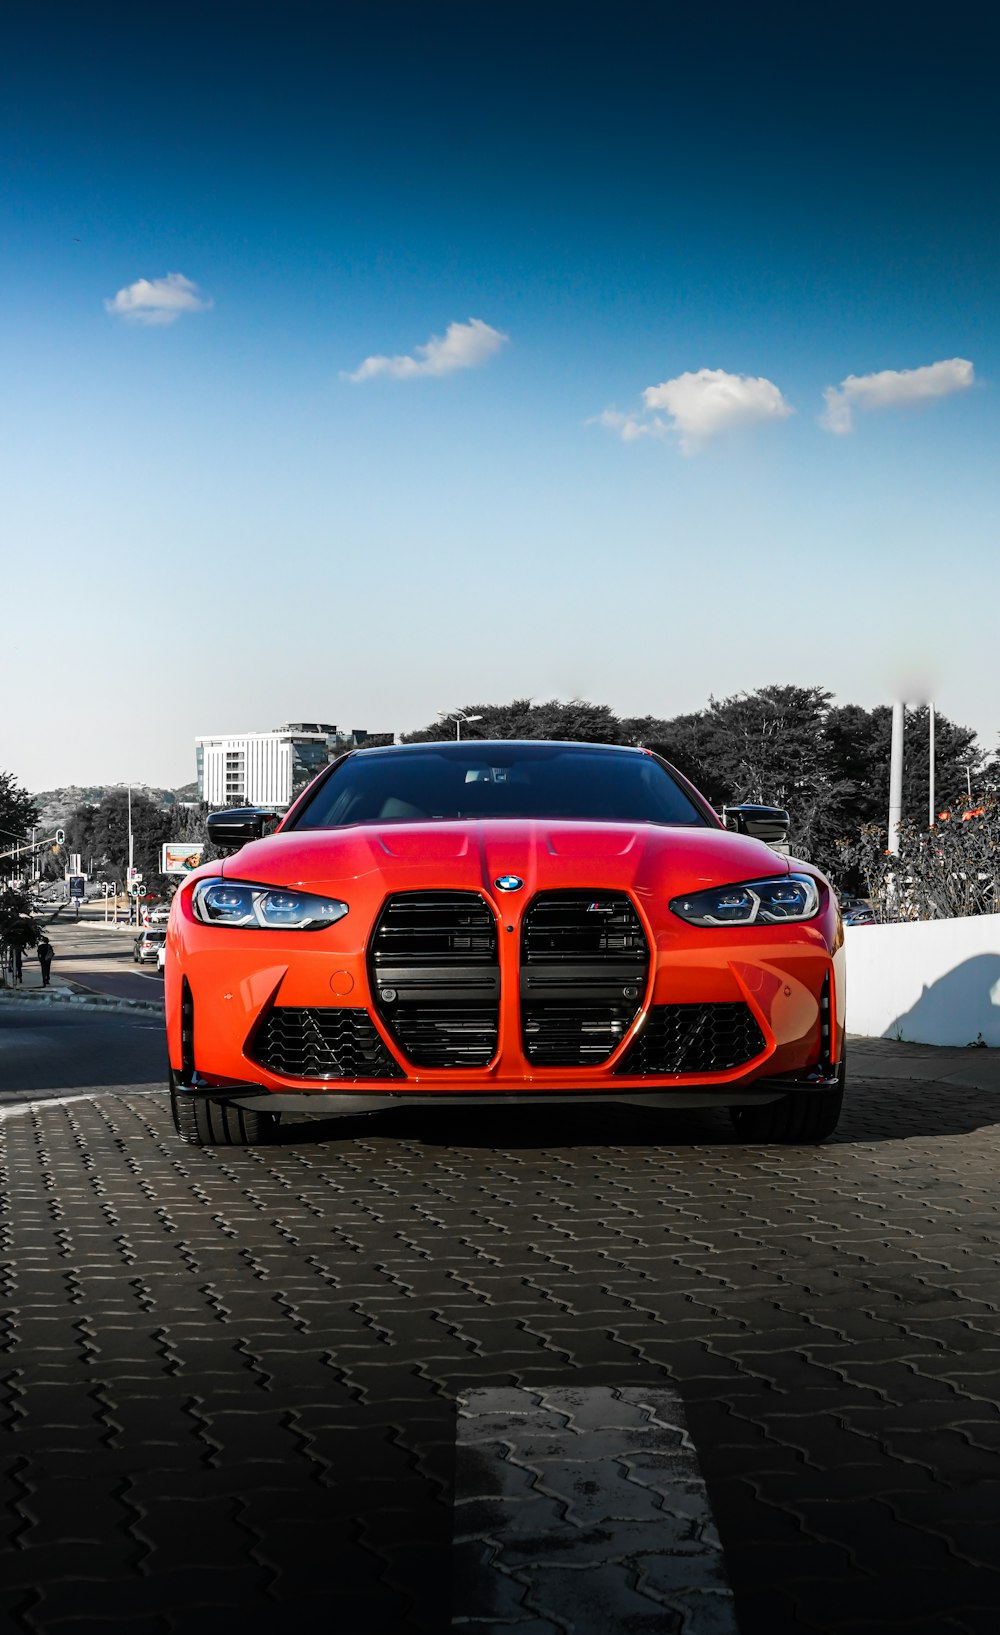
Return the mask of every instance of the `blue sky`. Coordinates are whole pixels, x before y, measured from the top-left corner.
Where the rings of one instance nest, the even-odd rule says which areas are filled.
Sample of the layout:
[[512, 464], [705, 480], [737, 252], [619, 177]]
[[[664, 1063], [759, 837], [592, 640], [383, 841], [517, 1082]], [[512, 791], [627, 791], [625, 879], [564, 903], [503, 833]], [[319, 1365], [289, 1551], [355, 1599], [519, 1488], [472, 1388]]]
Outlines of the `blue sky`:
[[[178, 783], [193, 775], [193, 734], [316, 719], [404, 731], [447, 707], [488, 699], [581, 694], [628, 712], [671, 714], [767, 681], [815, 682], [862, 704], [931, 686], [942, 708], [995, 745], [1000, 716], [991, 627], [996, 602], [1000, 345], [992, 23], [986, 6], [841, 8], [826, 18], [800, 5], [535, 4], [208, 5], [195, 16], [57, 4], [10, 26], [0, 73], [0, 188], [4, 223], [0, 456], [0, 520], [17, 706], [3, 709], [0, 761], [31, 787], [119, 778]], [[858, 377], [840, 399], [840, 434], [823, 426], [824, 392]]]

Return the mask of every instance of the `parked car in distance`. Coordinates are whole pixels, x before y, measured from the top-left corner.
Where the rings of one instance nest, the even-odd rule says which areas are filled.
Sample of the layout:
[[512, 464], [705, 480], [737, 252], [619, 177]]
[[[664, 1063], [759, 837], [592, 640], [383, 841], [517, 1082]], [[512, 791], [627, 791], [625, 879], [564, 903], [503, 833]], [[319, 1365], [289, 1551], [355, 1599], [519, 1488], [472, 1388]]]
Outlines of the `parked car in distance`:
[[133, 961], [140, 964], [150, 961], [156, 961], [161, 947], [165, 946], [166, 930], [158, 928], [146, 928], [134, 939], [133, 950]]
[[151, 925], [166, 924], [169, 918], [170, 908], [169, 903], [161, 903], [152, 909], [149, 917]]
[[874, 910], [869, 900], [844, 894], [840, 899], [840, 905], [843, 923], [848, 926], [872, 924], [876, 923]]

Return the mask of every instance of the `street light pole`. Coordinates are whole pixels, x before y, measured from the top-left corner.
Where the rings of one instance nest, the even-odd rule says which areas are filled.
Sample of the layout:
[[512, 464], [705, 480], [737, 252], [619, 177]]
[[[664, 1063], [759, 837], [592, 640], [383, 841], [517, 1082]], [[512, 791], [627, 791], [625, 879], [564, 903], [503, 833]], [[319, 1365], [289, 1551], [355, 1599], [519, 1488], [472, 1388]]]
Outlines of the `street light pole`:
[[460, 711], [454, 710], [445, 712], [438, 712], [440, 717], [445, 720], [454, 719], [456, 728], [456, 741], [461, 741], [461, 727], [463, 722], [468, 723], [483, 720], [482, 714], [470, 714]]
[[[134, 841], [132, 825], [131, 784], [128, 788], [128, 870], [126, 878], [128, 888], [132, 884], [134, 860]], [[129, 923], [131, 923], [131, 896], [129, 902]], [[137, 923], [138, 921], [138, 909], [137, 911]]]
[[935, 704], [931, 701], [928, 706], [929, 710], [929, 827], [933, 829], [936, 817], [935, 780]]
[[902, 819], [903, 759], [905, 707], [902, 701], [896, 701], [892, 707], [890, 762], [890, 784], [888, 818], [888, 850], [890, 854], [898, 854], [900, 846], [899, 827]]

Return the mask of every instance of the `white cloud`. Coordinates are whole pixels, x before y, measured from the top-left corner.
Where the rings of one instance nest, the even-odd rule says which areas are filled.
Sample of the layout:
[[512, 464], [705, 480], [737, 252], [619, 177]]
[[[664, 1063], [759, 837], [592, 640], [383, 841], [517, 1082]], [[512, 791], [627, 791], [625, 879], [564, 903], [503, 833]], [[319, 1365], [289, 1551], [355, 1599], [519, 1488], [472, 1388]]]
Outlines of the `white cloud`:
[[839, 387], [829, 387], [823, 393], [826, 406], [820, 423], [835, 434], [844, 435], [853, 431], [853, 409], [858, 408], [866, 411], [909, 404], [939, 397], [967, 388], [974, 384], [974, 366], [969, 360], [954, 358], [909, 370], [886, 370], [862, 376], [847, 376]]
[[106, 310], [129, 321], [150, 325], [171, 324], [184, 313], [208, 310], [213, 302], [200, 296], [197, 284], [179, 273], [168, 273], [164, 277], [152, 280], [141, 278], [118, 291], [114, 298], [104, 302]]
[[629, 442], [661, 432], [664, 428], [663, 424], [658, 418], [651, 421], [640, 421], [637, 416], [624, 413], [609, 407], [600, 414], [589, 418], [584, 424], [597, 424], [617, 432], [625, 442]]
[[[628, 443], [647, 436], [663, 437], [673, 432], [679, 434], [681, 452], [692, 454], [718, 433], [769, 420], [783, 419], [795, 412], [777, 386], [767, 379], [737, 375], [721, 370], [701, 369], [644, 389], [644, 410], [626, 414], [612, 407], [587, 422], [606, 426]], [[668, 418], [664, 419], [653, 410], [664, 410]]]
[[785, 419], [794, 412], [778, 387], [768, 379], [703, 368], [695, 372], [688, 372], [644, 391], [643, 397], [647, 410], [662, 409], [669, 415], [672, 428], [679, 433], [681, 451], [690, 454], [716, 434], [767, 421]]
[[357, 383], [382, 375], [398, 379], [444, 375], [457, 370], [480, 366], [496, 354], [507, 340], [508, 336], [481, 320], [471, 318], [468, 323], [452, 322], [443, 336], [432, 336], [428, 342], [415, 348], [415, 355], [377, 355], [366, 358], [354, 373], [345, 373], [343, 377]]

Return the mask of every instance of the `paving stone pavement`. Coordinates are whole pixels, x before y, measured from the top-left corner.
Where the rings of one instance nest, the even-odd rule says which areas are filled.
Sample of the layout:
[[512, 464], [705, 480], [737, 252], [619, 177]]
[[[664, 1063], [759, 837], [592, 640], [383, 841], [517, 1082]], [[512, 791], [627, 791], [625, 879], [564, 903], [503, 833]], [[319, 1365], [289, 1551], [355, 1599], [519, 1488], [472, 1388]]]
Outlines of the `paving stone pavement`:
[[517, 1635], [527, 1621], [547, 1630], [572, 1629], [602, 1635], [631, 1635], [637, 1628], [688, 1629], [708, 1635], [739, 1635], [720, 1545], [680, 1396], [664, 1387], [496, 1387], [467, 1392], [459, 1399], [454, 1507], [453, 1624], [474, 1635], [476, 1625]]
[[[462, 1487], [454, 1507], [459, 1409], [485, 1393], [521, 1391], [541, 1410], [578, 1391], [622, 1407], [674, 1393], [683, 1407], [716, 1523], [740, 1635], [871, 1635], [888, 1630], [993, 1635], [1000, 1625], [1000, 1093], [876, 1050], [855, 1053], [851, 1105], [835, 1141], [821, 1148], [740, 1148], [716, 1114], [653, 1115], [630, 1109], [408, 1111], [350, 1123], [288, 1126], [277, 1145], [201, 1152], [176, 1141], [163, 1093], [136, 1088], [4, 1110], [3, 1481], [7, 1532], [0, 1627], [37, 1634], [216, 1635], [222, 1618], [249, 1635], [324, 1616], [340, 1635], [442, 1635], [456, 1615], [479, 1633], [591, 1635], [575, 1582], [539, 1611], [515, 1597], [503, 1611], [462, 1604], [462, 1546], [477, 1542]], [[628, 1601], [634, 1635], [710, 1635], [707, 1613], [684, 1622], [649, 1574], [622, 1565], [621, 1535], [594, 1561], [592, 1609], [606, 1592]], [[545, 1462], [562, 1517], [588, 1495], [573, 1489], [562, 1451], [524, 1459], [528, 1494], [545, 1501]]]

